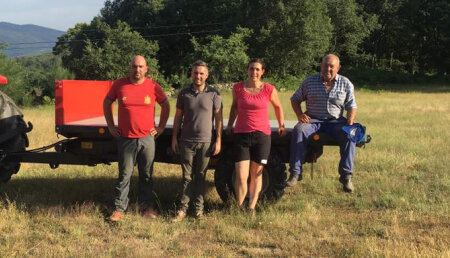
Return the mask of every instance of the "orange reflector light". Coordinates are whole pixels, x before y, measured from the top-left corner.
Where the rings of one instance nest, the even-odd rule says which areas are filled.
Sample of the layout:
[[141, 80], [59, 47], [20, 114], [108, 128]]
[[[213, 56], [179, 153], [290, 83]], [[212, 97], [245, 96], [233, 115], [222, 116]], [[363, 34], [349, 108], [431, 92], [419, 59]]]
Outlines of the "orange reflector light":
[[99, 134], [104, 134], [105, 133], [105, 129], [103, 128], [99, 128], [99, 131], [98, 129]]
[[314, 134], [316, 135], [313, 135], [313, 139], [316, 140], [316, 141], [320, 139], [320, 136], [318, 134]]
[[93, 142], [81, 142], [81, 149], [93, 149]]

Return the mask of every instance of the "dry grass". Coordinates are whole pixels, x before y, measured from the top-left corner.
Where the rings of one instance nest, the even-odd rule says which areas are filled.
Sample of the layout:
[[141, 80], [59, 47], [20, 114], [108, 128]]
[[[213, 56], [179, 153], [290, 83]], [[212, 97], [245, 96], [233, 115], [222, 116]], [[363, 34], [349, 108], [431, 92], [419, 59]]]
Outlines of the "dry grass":
[[[450, 93], [390, 92], [356, 92], [359, 108], [358, 121], [366, 125], [374, 140], [363, 150], [357, 150], [355, 182], [356, 193], [351, 195], [343, 193], [337, 179], [338, 151], [330, 146], [315, 166], [314, 181], [309, 178], [309, 164], [303, 181], [288, 191], [278, 203], [263, 205], [260, 213], [253, 220], [233, 207], [229, 208], [222, 204], [214, 188], [212, 170], [208, 175], [207, 205], [209, 212], [203, 221], [190, 219], [177, 224], [169, 223], [180, 188], [180, 170], [177, 165], [155, 164], [155, 189], [163, 216], [155, 221], [144, 220], [136, 210], [136, 178], [134, 178], [131, 196], [132, 204], [124, 220], [116, 225], [106, 223], [105, 218], [109, 211], [117, 165], [92, 167], [80, 166], [63, 166], [53, 171], [46, 165], [24, 164], [21, 170], [9, 183], [0, 185], [0, 257], [48, 256], [99, 257], [122, 256], [126, 257], [173, 256], [281, 256], [358, 257], [362, 256], [413, 257], [450, 257], [450, 176], [448, 172], [450, 145]], [[23, 110], [26, 118], [34, 123], [34, 130], [30, 135], [31, 147], [37, 147], [55, 142], [53, 106]], [[290, 92], [280, 93], [287, 119], [294, 119], [289, 103]], [[227, 116], [230, 99], [229, 93], [225, 93], [225, 116]]]

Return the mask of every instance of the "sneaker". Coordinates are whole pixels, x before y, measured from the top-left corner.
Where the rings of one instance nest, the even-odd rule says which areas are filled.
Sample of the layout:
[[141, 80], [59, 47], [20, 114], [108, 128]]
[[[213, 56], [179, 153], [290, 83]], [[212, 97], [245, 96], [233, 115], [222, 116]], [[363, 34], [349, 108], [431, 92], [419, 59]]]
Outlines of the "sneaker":
[[354, 192], [354, 187], [352, 181], [352, 175], [350, 174], [346, 174], [348, 175], [342, 176], [340, 177], [340, 181], [343, 185], [343, 190], [346, 192], [350, 193]]
[[194, 217], [197, 219], [201, 219], [204, 218], [204, 212], [202, 211], [198, 211], [196, 212]]
[[121, 218], [123, 214], [123, 212], [121, 211], [116, 210], [116, 212], [115, 210], [109, 218], [110, 221], [115, 222], [119, 221]]
[[187, 215], [185, 211], [181, 210], [180, 209], [177, 213], [177, 215], [170, 221], [175, 222], [179, 222], [183, 221], [186, 217]]
[[148, 207], [150, 208], [146, 208], [143, 212], [143, 214], [142, 212], [143, 217], [150, 219], [156, 219], [158, 217], [158, 213], [151, 207]]
[[287, 187], [291, 187], [297, 184], [297, 181], [301, 181], [302, 179], [302, 175], [300, 174], [298, 175], [294, 174], [290, 174], [290, 176], [288, 180], [286, 181], [286, 185]]

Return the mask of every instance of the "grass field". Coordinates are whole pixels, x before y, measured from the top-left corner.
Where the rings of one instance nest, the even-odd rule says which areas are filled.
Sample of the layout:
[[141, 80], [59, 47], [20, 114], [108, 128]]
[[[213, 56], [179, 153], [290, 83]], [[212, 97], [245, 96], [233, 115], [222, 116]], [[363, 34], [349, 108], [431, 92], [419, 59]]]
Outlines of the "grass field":
[[[282, 199], [276, 203], [263, 205], [255, 218], [251, 219], [234, 208], [223, 206], [214, 188], [212, 170], [208, 174], [207, 201], [208, 212], [206, 219], [199, 221], [189, 219], [177, 224], [169, 223], [181, 185], [181, 172], [177, 165], [155, 164], [155, 189], [163, 217], [154, 221], [147, 221], [140, 216], [136, 207], [136, 175], [133, 179], [130, 210], [119, 224], [106, 223], [105, 218], [110, 211], [114, 184], [117, 174], [117, 164], [92, 167], [82, 166], [63, 166], [53, 171], [48, 165], [22, 164], [21, 170], [10, 182], [0, 185], [0, 257], [49, 256], [94, 257], [215, 256], [296, 256], [331, 257], [450, 257], [450, 94], [448, 90], [433, 93], [433, 88], [418, 88], [413, 92], [357, 91], [358, 113], [357, 120], [367, 126], [373, 140], [365, 149], [358, 149], [355, 163], [356, 171], [354, 178], [356, 194], [344, 194], [338, 181], [337, 166], [339, 157], [337, 148], [327, 147], [315, 167], [314, 179], [309, 178], [309, 165], [306, 165], [304, 180], [286, 192]], [[29, 135], [32, 149], [58, 141], [54, 130], [53, 105], [23, 110], [26, 120], [33, 121], [34, 129]], [[280, 95], [287, 119], [293, 120], [294, 116], [289, 106], [289, 98], [292, 92], [282, 92]], [[226, 118], [229, 111], [230, 93], [224, 93]]]

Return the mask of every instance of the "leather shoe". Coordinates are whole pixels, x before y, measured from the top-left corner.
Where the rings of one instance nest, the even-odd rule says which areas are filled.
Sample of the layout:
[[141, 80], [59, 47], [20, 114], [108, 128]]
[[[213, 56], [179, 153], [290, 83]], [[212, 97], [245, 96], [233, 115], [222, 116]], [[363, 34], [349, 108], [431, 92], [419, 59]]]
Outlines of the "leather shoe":
[[346, 174], [348, 175], [342, 176], [340, 178], [340, 182], [341, 182], [343, 186], [343, 190], [346, 192], [350, 193], [354, 192], [354, 187], [352, 181], [352, 175], [350, 174]]
[[143, 212], [143, 214], [142, 212], [143, 217], [150, 219], [156, 219], [158, 216], [158, 214], [153, 208], [149, 207], [150, 208], [146, 208]]
[[180, 209], [177, 213], [177, 215], [170, 221], [175, 222], [180, 222], [184, 220], [187, 215], [185, 211], [181, 210]]
[[288, 180], [286, 181], [286, 185], [287, 187], [291, 187], [297, 184], [297, 181], [301, 181], [302, 179], [302, 175], [300, 174], [298, 175], [294, 174], [290, 174], [290, 176]]
[[195, 214], [195, 218], [198, 219], [203, 219], [204, 217], [204, 212], [202, 211], [197, 211]]

